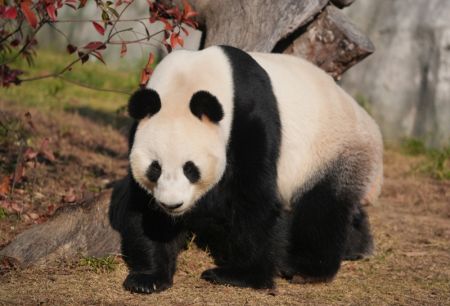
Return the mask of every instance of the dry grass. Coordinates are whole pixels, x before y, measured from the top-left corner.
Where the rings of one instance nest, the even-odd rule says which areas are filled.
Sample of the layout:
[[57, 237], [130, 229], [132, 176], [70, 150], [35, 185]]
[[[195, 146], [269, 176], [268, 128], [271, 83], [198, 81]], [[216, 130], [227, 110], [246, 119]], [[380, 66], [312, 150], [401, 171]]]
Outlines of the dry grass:
[[[131, 294], [122, 289], [121, 284], [127, 273], [126, 268], [120, 260], [113, 270], [94, 268], [90, 265], [77, 262], [48, 263], [48, 266], [10, 272], [0, 277], [0, 304], [79, 305], [115, 304], [120, 305], [350, 305], [450, 305], [450, 182], [434, 180], [411, 171], [422, 157], [407, 156], [388, 150], [385, 155], [386, 178], [383, 193], [378, 205], [368, 208], [376, 243], [375, 255], [367, 260], [344, 263], [337, 277], [332, 283], [311, 285], [293, 284], [278, 278], [276, 291], [260, 291], [213, 285], [199, 279], [200, 273], [212, 265], [210, 258], [203, 252], [194, 247], [181, 254], [173, 287], [163, 293], [150, 295]], [[68, 114], [52, 117], [44, 116], [38, 112], [32, 116], [46, 125], [45, 130], [52, 135], [64, 125], [70, 131], [59, 137], [59, 156], [79, 156], [74, 162], [68, 162], [61, 168], [79, 170], [69, 178], [59, 170], [45, 181], [50, 185], [40, 184], [40, 193], [57, 193], [66, 187], [74, 184], [83, 172], [80, 168], [88, 167], [92, 163], [101, 164], [110, 177], [120, 176], [124, 169], [115, 170], [114, 163], [122, 160], [96, 149], [98, 145], [123, 152], [124, 148], [123, 140], [117, 131], [76, 115]], [[6, 226], [1, 226], [3, 240], [12, 235]], [[101, 178], [90, 178], [92, 184], [101, 183]], [[52, 179], [60, 182], [51, 184]], [[8, 221], [0, 220], [3, 225]]]

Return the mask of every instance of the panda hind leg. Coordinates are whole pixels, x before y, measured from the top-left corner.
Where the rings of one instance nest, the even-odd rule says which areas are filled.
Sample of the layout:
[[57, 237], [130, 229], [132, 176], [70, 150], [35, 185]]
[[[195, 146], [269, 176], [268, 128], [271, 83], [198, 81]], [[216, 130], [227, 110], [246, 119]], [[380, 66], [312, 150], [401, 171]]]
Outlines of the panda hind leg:
[[288, 231], [288, 243], [285, 258], [281, 273], [283, 277], [290, 279], [297, 283], [306, 283], [327, 282], [333, 279], [340, 267], [341, 262], [345, 256], [348, 235], [351, 230], [352, 213], [357, 202], [351, 194], [345, 194], [336, 191], [333, 177], [324, 178], [310, 190], [296, 200], [293, 204], [293, 209], [290, 216], [290, 225]]
[[367, 214], [363, 208], [359, 204], [352, 215], [351, 227], [350, 226], [344, 254], [344, 260], [358, 260], [370, 256], [373, 252], [374, 246]]

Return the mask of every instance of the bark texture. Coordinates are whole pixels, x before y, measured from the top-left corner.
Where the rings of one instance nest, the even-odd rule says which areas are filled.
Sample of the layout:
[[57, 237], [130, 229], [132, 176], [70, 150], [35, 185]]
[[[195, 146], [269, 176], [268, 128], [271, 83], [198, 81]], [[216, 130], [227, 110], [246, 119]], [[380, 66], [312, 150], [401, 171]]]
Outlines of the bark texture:
[[331, 6], [327, 6], [325, 10], [311, 23], [308, 26], [305, 33], [293, 41], [291, 45], [283, 52], [286, 53], [301, 56], [312, 62], [327, 72], [337, 80], [348, 69], [369, 55], [374, 52], [374, 47], [370, 40], [364, 35], [335, 7]]
[[198, 0], [193, 2], [196, 7], [201, 13], [204, 18], [200, 21], [205, 24], [206, 30], [206, 35], [205, 46], [225, 44], [237, 47], [248, 51], [271, 52], [279, 41], [288, 36], [312, 20], [327, 4], [329, 0], [305, 0], [301, 1], [295, 0], [271, 1], [273, 0], [253, 0], [243, 1], [239, 0], [217, 1], [212, 1]]
[[89, 256], [102, 257], [111, 254], [117, 254], [119, 251], [119, 235], [111, 227], [108, 218], [108, 210], [111, 194], [111, 190], [104, 192], [98, 196], [88, 200], [85, 204], [58, 210], [51, 220], [43, 224], [35, 225], [31, 228], [20, 234], [8, 245], [0, 251], [0, 257], [3, 264], [12, 266], [27, 267], [34, 264], [42, 264], [60, 258], [74, 258], [82, 256]]

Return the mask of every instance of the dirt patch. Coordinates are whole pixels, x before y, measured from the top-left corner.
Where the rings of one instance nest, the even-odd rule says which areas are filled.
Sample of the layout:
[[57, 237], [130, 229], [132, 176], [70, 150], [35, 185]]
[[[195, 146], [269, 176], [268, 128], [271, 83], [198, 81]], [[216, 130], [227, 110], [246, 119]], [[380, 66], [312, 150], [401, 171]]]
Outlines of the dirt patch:
[[[2, 124], [0, 132], [0, 181], [9, 176], [13, 176], [15, 171], [20, 173], [13, 189], [6, 195], [0, 195], [0, 207], [9, 214], [0, 219], [0, 247], [5, 245], [16, 235], [32, 224], [44, 222], [57, 208], [70, 205], [79, 205], [86, 198], [100, 192], [112, 182], [125, 174], [127, 169], [126, 140], [122, 132], [115, 129], [110, 125], [99, 124], [76, 113], [61, 112], [49, 113], [40, 112], [34, 109], [26, 109], [16, 106], [15, 107], [0, 101], [0, 120]], [[23, 161], [27, 154], [34, 157], [28, 161]], [[44, 151], [53, 156], [40, 153]], [[17, 170], [21, 164], [21, 171]]]
[[[261, 291], [213, 285], [199, 279], [201, 272], [213, 265], [207, 254], [193, 247], [181, 254], [173, 288], [159, 294], [147, 295], [130, 294], [122, 289], [121, 284], [127, 273], [125, 265], [118, 258], [118, 264], [112, 272], [98, 272], [77, 262], [50, 263], [46, 266], [19, 271], [12, 271], [0, 277], [0, 304], [78, 305], [83, 304], [156, 305], [349, 305], [450, 305], [450, 182], [434, 180], [411, 171], [420, 161], [420, 157], [409, 157], [390, 150], [385, 153], [385, 184], [379, 203], [368, 208], [376, 245], [375, 254], [369, 259], [344, 263], [335, 280], [327, 284], [305, 285], [291, 284], [283, 279], [277, 279], [277, 289], [272, 291]], [[32, 198], [32, 206], [36, 211], [53, 203], [61, 205], [61, 197], [67, 188], [73, 187], [80, 195], [83, 184], [103, 188], [105, 183], [123, 175], [126, 169], [126, 145], [122, 134], [111, 127], [101, 125], [75, 114], [45, 115], [37, 112], [32, 114], [37, 126], [43, 127], [41, 134], [52, 138], [52, 144], [58, 160], [54, 165], [45, 164], [37, 171], [32, 192], [27, 184], [18, 187], [25, 191], [15, 199], [26, 203]], [[30, 223], [17, 218], [12, 222], [9, 217], [0, 221], [0, 240], [5, 243]], [[45, 196], [37, 201], [36, 192], [41, 193]]]

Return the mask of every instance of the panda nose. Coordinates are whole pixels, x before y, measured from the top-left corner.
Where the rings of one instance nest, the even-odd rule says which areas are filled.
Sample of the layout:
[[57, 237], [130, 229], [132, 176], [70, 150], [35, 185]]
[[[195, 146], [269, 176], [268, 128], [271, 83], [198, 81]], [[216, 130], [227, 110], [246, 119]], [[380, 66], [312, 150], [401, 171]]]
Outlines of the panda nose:
[[168, 204], [161, 202], [160, 201], [161, 207], [162, 205], [165, 209], [172, 210], [176, 209], [182, 206], [183, 204], [184, 203], [172, 204]]

